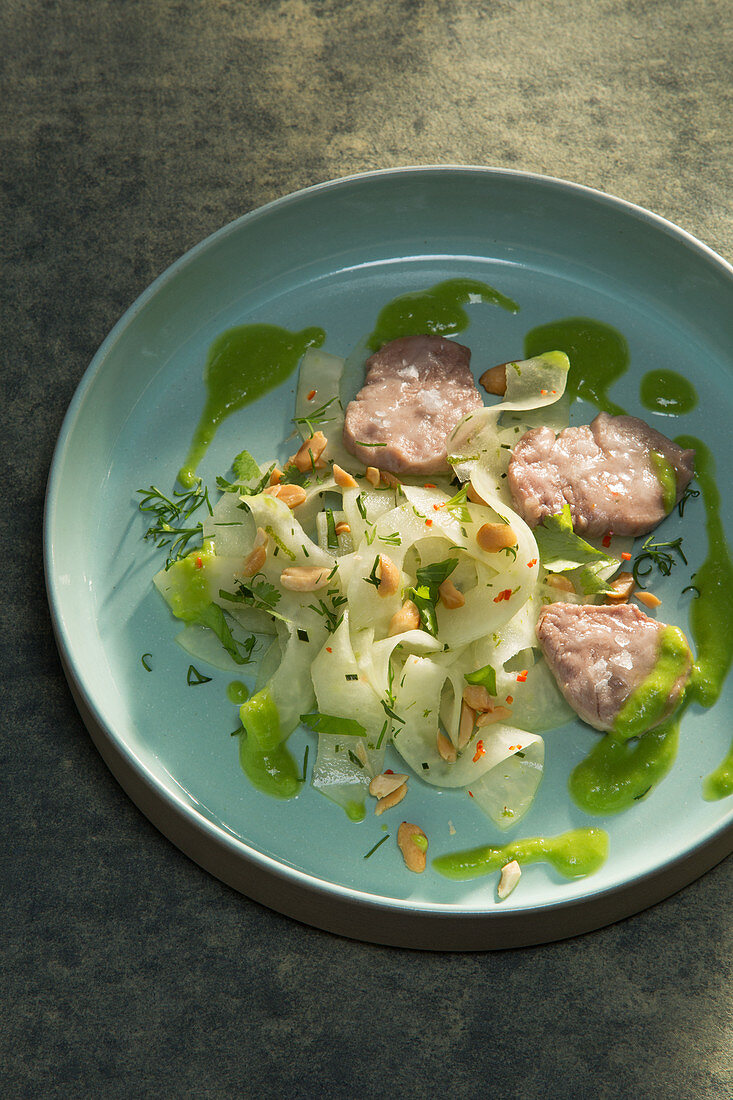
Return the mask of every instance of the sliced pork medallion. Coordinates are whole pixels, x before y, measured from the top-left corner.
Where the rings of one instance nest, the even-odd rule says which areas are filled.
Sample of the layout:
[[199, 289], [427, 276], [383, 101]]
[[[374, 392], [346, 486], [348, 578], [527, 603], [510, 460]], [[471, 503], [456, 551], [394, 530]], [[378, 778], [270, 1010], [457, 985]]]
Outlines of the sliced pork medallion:
[[566, 700], [584, 721], [599, 730], [612, 731], [623, 739], [636, 736], [657, 725], [673, 712], [680, 701], [692, 667], [691, 653], [680, 629], [653, 620], [634, 605], [599, 606], [556, 603], [543, 608], [536, 630], [543, 654]]
[[483, 404], [470, 369], [470, 349], [434, 334], [398, 338], [385, 345], [367, 360], [365, 385], [345, 410], [344, 443], [348, 451], [365, 464], [373, 465], [396, 474], [430, 474], [447, 472], [446, 449], [447, 436], [467, 413]]
[[575, 532], [588, 537], [600, 537], [611, 531], [616, 534], [637, 536], [651, 531], [679, 502], [694, 473], [694, 451], [683, 449], [640, 419], [629, 415], [613, 416], [601, 412], [589, 426], [567, 427], [557, 437], [549, 427], [535, 428], [526, 433], [515, 446], [508, 470], [508, 481], [517, 509], [531, 526], [538, 525], [547, 516], [561, 512], [565, 503], [569, 504]]

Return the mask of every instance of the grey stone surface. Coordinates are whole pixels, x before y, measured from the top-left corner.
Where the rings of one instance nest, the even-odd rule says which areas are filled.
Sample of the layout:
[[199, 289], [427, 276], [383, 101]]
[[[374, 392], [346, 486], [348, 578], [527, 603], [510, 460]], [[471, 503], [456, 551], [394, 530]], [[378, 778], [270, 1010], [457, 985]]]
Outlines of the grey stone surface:
[[72, 702], [54, 649], [43, 589], [40, 535], [45, 479], [66, 405], [94, 351], [128, 304], [174, 259], [213, 230], [251, 208], [301, 186], [360, 170], [412, 163], [482, 163], [541, 172], [596, 186], [656, 210], [733, 259], [729, 174], [731, 146], [731, 12], [728, 0], [361, 0], [148, 0], [0, 0], [3, 123], [1, 133], [3, 598], [2, 603], [2, 995], [0, 1003], [0, 1091], [4, 1097], [369, 1097], [373, 1096], [726, 1098], [731, 1095], [731, 861], [648, 912], [572, 942], [491, 955], [416, 954], [344, 941], [280, 917], [239, 896], [199, 870], [153, 829], [121, 792], [91, 745]]

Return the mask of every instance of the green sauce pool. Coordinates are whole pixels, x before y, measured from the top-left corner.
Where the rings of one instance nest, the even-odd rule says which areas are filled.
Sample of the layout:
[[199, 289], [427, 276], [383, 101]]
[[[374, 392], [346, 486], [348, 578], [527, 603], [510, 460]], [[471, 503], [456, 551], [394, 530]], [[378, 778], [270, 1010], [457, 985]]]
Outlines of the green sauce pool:
[[664, 415], [679, 415], [688, 413], [697, 406], [698, 398], [694, 387], [687, 378], [672, 370], [658, 370], [646, 373], [641, 381], [640, 392], [641, 403], [649, 410]]
[[296, 333], [273, 325], [253, 324], [239, 326], [225, 331], [214, 341], [209, 350], [204, 375], [207, 392], [207, 400], [185, 461], [178, 474], [179, 483], [189, 488], [196, 484], [196, 470], [222, 421], [233, 412], [256, 400], [280, 384], [292, 373], [303, 354], [310, 347], [321, 347], [326, 337], [322, 328], [310, 327]]
[[569, 783], [570, 793], [575, 803], [586, 812], [595, 815], [614, 814], [626, 810], [643, 797], [669, 772], [677, 755], [680, 718], [678, 714], [670, 721], [631, 742], [624, 741], [610, 733], [603, 736], [592, 750], [572, 772]]
[[452, 336], [462, 331], [469, 325], [469, 318], [462, 306], [476, 302], [488, 302], [516, 314], [520, 308], [515, 302], [484, 282], [466, 278], [456, 278], [439, 283], [423, 291], [406, 293], [387, 303], [379, 313], [375, 327], [368, 340], [368, 347], [374, 352], [386, 343], [400, 337], [425, 334]]
[[535, 837], [516, 840], [502, 847], [484, 846], [436, 857], [432, 862], [433, 868], [448, 879], [465, 880], [483, 876], [501, 869], [506, 863], [516, 860], [522, 865], [537, 862], [548, 862], [561, 874], [568, 878], [581, 878], [592, 874], [602, 866], [608, 855], [608, 836], [605, 831], [595, 828], [580, 828], [552, 837]]
[[605, 323], [587, 317], [569, 317], [540, 326], [525, 334], [525, 357], [531, 358], [551, 349], [563, 351], [568, 355], [571, 364], [566, 391], [570, 399], [581, 398], [596, 406], [600, 410], [616, 416], [626, 411], [610, 399], [608, 390], [626, 371], [630, 362], [627, 342], [622, 334]]

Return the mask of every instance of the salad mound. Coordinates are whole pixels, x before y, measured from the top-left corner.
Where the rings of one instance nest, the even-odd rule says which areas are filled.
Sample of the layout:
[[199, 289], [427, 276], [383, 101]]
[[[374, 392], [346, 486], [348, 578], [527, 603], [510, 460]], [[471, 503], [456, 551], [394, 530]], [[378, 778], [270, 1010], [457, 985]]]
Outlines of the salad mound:
[[411, 771], [429, 785], [466, 789], [480, 808], [501, 828], [517, 823], [530, 807], [541, 780], [544, 758], [542, 733], [573, 716], [539, 650], [535, 629], [541, 608], [562, 590], [564, 601], [592, 602], [602, 597], [631, 540], [616, 539], [601, 548], [579, 538], [561, 516], [533, 532], [513, 508], [506, 475], [512, 447], [524, 432], [542, 422], [559, 430], [567, 425], [567, 403], [563, 398], [569, 363], [564, 353], [552, 352], [508, 366], [503, 401], [471, 411], [447, 440], [450, 475], [399, 479], [372, 466], [365, 469], [343, 448], [343, 412], [338, 392], [344, 360], [310, 347], [302, 360], [295, 419], [304, 443], [282, 470], [274, 461], [262, 464], [244, 451], [235, 459], [233, 480], [217, 479], [222, 494], [203, 523], [203, 544], [158, 572], [154, 583], [185, 627], [178, 640], [194, 656], [232, 670], [251, 660], [258, 641], [267, 643], [259, 665], [255, 693], [241, 705], [240, 758], [245, 772], [280, 794], [295, 795], [302, 779], [283, 745], [301, 722], [319, 737], [311, 784], [354, 818], [362, 817], [370, 784], [384, 769], [385, 751], [391, 744]]

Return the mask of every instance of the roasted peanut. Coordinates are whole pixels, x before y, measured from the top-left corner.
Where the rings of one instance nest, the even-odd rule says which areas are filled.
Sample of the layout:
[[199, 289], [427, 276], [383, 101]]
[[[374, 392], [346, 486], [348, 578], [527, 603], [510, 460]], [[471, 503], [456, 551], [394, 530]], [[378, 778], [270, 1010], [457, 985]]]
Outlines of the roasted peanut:
[[375, 487], [379, 486], [380, 482], [380, 472], [376, 467], [368, 466], [365, 475], [370, 484]]
[[357, 483], [354, 477], [335, 463], [333, 465], [333, 475], [337, 485], [342, 488], [353, 488], [357, 487]]
[[280, 578], [282, 586], [288, 590], [308, 592], [323, 588], [328, 582], [332, 570], [323, 567], [294, 566], [284, 569]]
[[454, 763], [457, 758], [456, 748], [451, 741], [442, 731], [438, 731], [437, 736], [437, 750], [442, 759], [449, 763]]
[[494, 701], [485, 686], [470, 684], [464, 688], [463, 695], [463, 699], [468, 706], [473, 710], [483, 712], [492, 710], [494, 706]]
[[324, 434], [320, 430], [315, 432], [312, 436], [305, 440], [298, 451], [291, 460], [295, 465], [299, 471], [304, 473], [311, 470], [313, 464], [316, 464], [327, 445], [327, 440]]
[[496, 523], [485, 523], [476, 534], [476, 540], [480, 548], [486, 552], [497, 552], [517, 545], [517, 537], [510, 524]]
[[488, 393], [496, 395], [504, 395], [506, 391], [506, 369], [509, 364], [508, 362], [494, 366], [485, 371], [479, 378], [479, 382]]
[[379, 570], [380, 582], [377, 590], [380, 597], [387, 597], [393, 595], [398, 591], [400, 583], [400, 570], [392, 560], [386, 555], [379, 555]]
[[416, 873], [421, 873], [425, 870], [428, 841], [426, 835], [417, 825], [403, 821], [398, 830], [397, 841], [403, 856], [406, 865], [409, 870]]
[[463, 701], [461, 707], [461, 712], [459, 725], [458, 748], [461, 749], [465, 747], [472, 735], [475, 723], [475, 712]]
[[412, 630], [418, 629], [420, 625], [420, 617], [418, 609], [412, 600], [406, 600], [400, 610], [393, 615], [389, 625], [388, 634], [391, 637]]
[[504, 900], [511, 893], [518, 883], [521, 876], [521, 869], [518, 862], [515, 860], [506, 864], [502, 867], [500, 880], [497, 889], [497, 894], [500, 900]]
[[439, 587], [439, 592], [441, 603], [448, 609], [455, 609], [465, 605], [465, 598], [463, 594], [453, 583], [448, 577]]
[[403, 800], [407, 792], [407, 783], [403, 783], [389, 794], [379, 799], [375, 808], [375, 815], [379, 815], [396, 805]]
[[394, 773], [381, 773], [372, 779], [369, 786], [369, 793], [373, 796], [379, 799], [386, 797], [408, 781], [408, 774]]

